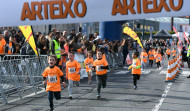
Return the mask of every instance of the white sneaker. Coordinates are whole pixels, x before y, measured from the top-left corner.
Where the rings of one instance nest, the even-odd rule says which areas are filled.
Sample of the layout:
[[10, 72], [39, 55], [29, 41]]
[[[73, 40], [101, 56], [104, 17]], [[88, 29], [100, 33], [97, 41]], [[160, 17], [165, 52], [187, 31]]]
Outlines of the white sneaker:
[[69, 99], [72, 99], [72, 95], [69, 95]]

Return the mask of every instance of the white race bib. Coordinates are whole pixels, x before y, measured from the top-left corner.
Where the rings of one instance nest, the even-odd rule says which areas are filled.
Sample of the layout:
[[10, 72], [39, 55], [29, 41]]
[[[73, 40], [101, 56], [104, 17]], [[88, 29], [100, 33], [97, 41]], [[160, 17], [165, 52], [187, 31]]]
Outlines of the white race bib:
[[156, 58], [159, 60], [160, 60], [160, 57]]
[[88, 68], [92, 68], [92, 64], [90, 64], [89, 63]]
[[104, 69], [100, 69], [102, 68], [100, 67], [104, 65], [98, 65], [100, 66], [96, 66], [97, 71], [102, 71]]
[[57, 75], [53, 75], [55, 76], [48, 76], [48, 80], [50, 83], [54, 83], [57, 82]]
[[153, 57], [153, 55], [150, 55], [150, 57]]
[[136, 66], [136, 62], [133, 62], [133, 66]]
[[68, 68], [70, 74], [71, 73], [75, 73], [76, 72], [76, 68]]

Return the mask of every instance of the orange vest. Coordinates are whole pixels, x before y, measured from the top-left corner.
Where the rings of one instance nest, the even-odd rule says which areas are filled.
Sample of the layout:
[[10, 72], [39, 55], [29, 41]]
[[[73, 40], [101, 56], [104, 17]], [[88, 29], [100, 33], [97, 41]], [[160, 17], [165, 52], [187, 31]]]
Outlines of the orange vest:
[[42, 75], [43, 77], [47, 77], [47, 84], [46, 89], [47, 93], [49, 91], [61, 91], [60, 76], [63, 76], [63, 72], [56, 66], [53, 68], [47, 67], [44, 71]]
[[147, 61], [148, 54], [145, 52], [141, 52], [141, 60], [146, 63]]
[[149, 51], [148, 53], [149, 57], [149, 60], [154, 60], [154, 52], [153, 51]]
[[96, 74], [99, 75], [103, 75], [107, 73], [107, 69], [102, 69], [98, 67], [101, 66], [108, 66], [108, 62], [104, 59], [102, 59], [100, 60], [96, 59], [93, 64], [94, 67], [96, 67]]
[[158, 62], [162, 60], [162, 58], [161, 54], [158, 54], [156, 58], [156, 62]]
[[80, 74], [77, 74], [77, 73], [81, 67], [81, 66], [75, 59], [73, 62], [67, 61], [66, 66], [66, 74], [68, 78], [68, 80], [79, 81], [80, 81]]
[[88, 65], [86, 65], [86, 72], [89, 72], [91, 69], [93, 65], [93, 58], [86, 58], [84, 62], [86, 64], [90, 62], [92, 62]]
[[176, 50], [173, 50], [172, 52], [174, 57], [175, 55], [176, 57], [176, 52], [177, 54]]
[[[132, 66], [137, 66], [141, 65], [141, 63], [139, 59], [137, 58], [138, 59], [133, 59], [133, 62]], [[132, 68], [132, 74], [136, 74], [141, 75], [141, 68], [137, 69]]]
[[167, 55], [170, 55], [171, 54], [171, 50], [169, 49], [167, 49], [166, 52]]

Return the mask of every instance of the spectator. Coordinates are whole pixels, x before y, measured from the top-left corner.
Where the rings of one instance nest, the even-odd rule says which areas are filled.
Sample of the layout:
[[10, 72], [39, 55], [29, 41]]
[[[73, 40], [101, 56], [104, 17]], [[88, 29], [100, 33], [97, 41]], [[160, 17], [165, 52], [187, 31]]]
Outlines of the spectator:
[[5, 53], [8, 54], [14, 54], [16, 50], [16, 47], [14, 43], [13, 44], [13, 39], [10, 35], [9, 39], [9, 43], [6, 45], [5, 49]]
[[65, 40], [64, 42], [64, 37], [62, 35], [59, 39], [59, 41], [61, 49], [64, 48]]
[[5, 50], [6, 40], [5, 42], [4, 38], [2, 34], [0, 34], [0, 55], [2, 58], [4, 54], [5, 56]]
[[38, 41], [37, 45], [40, 50], [40, 54], [44, 55], [47, 54], [48, 54], [49, 48], [49, 46], [46, 39], [44, 35], [41, 35], [39, 38], [39, 43]]
[[69, 40], [71, 40], [76, 36], [75, 29], [73, 28], [71, 28], [71, 31], [68, 37]]
[[123, 67], [125, 65], [126, 59], [127, 56], [129, 52], [128, 49], [128, 42], [125, 38], [122, 44], [122, 47], [123, 51], [122, 49], [123, 57]]
[[23, 36], [21, 31], [19, 30], [15, 36], [16, 40], [16, 43], [19, 43], [20, 46], [22, 46], [25, 40], [25, 38]]
[[9, 44], [9, 36], [10, 38], [9, 32], [10, 31], [6, 30], [4, 32], [4, 38], [6, 42], [6, 44]]
[[15, 48], [16, 48], [14, 53], [15, 55], [20, 54], [20, 45], [19, 44], [15, 44]]

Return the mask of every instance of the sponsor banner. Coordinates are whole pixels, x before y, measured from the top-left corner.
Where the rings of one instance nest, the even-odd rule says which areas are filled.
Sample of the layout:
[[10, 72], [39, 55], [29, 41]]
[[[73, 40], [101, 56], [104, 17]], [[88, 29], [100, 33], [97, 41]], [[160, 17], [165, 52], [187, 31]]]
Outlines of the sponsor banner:
[[190, 12], [189, 8], [190, 0], [2, 0], [0, 4], [1, 14], [0, 27], [30, 25], [56, 24], [80, 23], [92, 22], [109, 21], [117, 21], [134, 19], [153, 18], [159, 17], [182, 16], [189, 16]]

